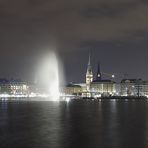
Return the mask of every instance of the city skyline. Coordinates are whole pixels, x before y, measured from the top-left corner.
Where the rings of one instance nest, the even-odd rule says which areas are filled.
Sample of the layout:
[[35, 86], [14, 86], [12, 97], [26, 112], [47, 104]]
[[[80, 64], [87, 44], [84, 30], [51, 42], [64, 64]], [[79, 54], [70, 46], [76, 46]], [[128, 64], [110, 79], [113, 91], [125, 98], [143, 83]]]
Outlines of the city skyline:
[[[130, 74], [127, 70], [125, 73], [118, 73], [113, 72], [114, 67], [109, 68], [103, 67], [104, 63], [104, 60], [103, 62], [99, 60], [93, 59], [93, 52], [91, 52], [91, 60], [90, 58], [91, 63], [91, 67], [93, 74], [93, 78], [95, 81], [98, 70], [98, 65], [99, 63], [101, 73], [105, 73], [104, 74], [102, 77], [104, 79], [110, 79], [109, 76], [114, 75], [114, 80], [118, 82], [119, 82], [123, 79], [139, 79], [148, 80], [148, 77], [142, 77], [142, 75], [138, 74], [138, 72], [134, 75]], [[67, 63], [63, 66], [64, 70], [65, 78], [67, 84], [72, 82], [74, 83], [78, 83], [85, 82], [85, 76], [87, 69], [88, 62], [90, 50], [87, 53], [87, 57], [85, 63], [84, 62], [78, 64], [80, 65], [77, 66], [78, 70], [80, 66], [81, 68], [83, 63], [83, 71], [80, 73], [78, 73], [78, 71], [73, 72], [73, 75], [69, 76], [68, 77], [68, 72], [65, 72], [70, 70], [72, 69], [67, 69], [65, 65], [67, 65]], [[35, 71], [34, 71], [32, 79], [27, 79], [23, 77], [21, 76], [23, 75], [11, 75], [11, 72], [10, 75], [7, 75], [7, 74], [3, 76], [2, 74], [0, 77], [0, 79], [11, 79], [9, 80], [17, 79], [29, 82], [34, 83], [35, 79]], [[75, 73], [78, 77], [78, 80], [75, 75]], [[72, 68], [75, 65], [71, 65]], [[106, 75], [105, 77], [105, 74], [108, 74], [108, 76]], [[59, 61], [59, 63], [61, 62], [63, 61]], [[32, 69], [35, 70], [35, 68]], [[17, 69], [18, 71], [20, 70], [18, 69]], [[28, 74], [26, 73], [25, 73], [26, 75]], [[84, 65], [85, 64], [85, 67]], [[69, 78], [71, 79], [68, 79]]]
[[0, 0], [0, 148], [81, 148], [148, 148], [148, 69], [147, 65], [148, 61], [148, 0]]
[[[144, 78], [140, 76], [141, 77], [135, 77], [131, 76], [127, 73], [121, 73], [121, 75], [115, 75], [115, 73], [110, 71], [111, 72], [106, 71], [102, 71], [102, 69], [106, 69], [102, 67], [100, 60], [98, 60], [95, 64], [92, 57], [92, 50], [89, 50], [87, 59], [87, 63], [85, 65], [85, 71], [84, 73], [80, 73], [79, 76], [83, 74], [83, 77], [80, 79], [83, 79], [82, 81], [78, 81], [79, 79], [75, 80], [75, 79], [71, 81], [68, 81], [68, 79], [66, 79], [66, 76], [64, 76], [65, 82], [62, 83], [63, 86], [63, 84], [66, 85], [71, 83], [75, 84], [73, 83], [85, 83], [86, 79], [86, 77], [85, 76], [89, 68], [90, 70], [91, 68], [92, 76], [92, 81], [99, 80], [112, 80], [118, 83], [119, 83], [123, 80], [126, 79], [124, 80], [133, 79], [141, 79], [145, 81], [147, 81], [148, 79], [144, 79]], [[34, 84], [36, 83], [36, 78], [34, 77], [32, 81], [26, 80], [22, 78], [24, 77], [15, 77], [11, 76], [9, 77], [0, 77], [0, 80], [5, 81], [12, 81], [14, 80], [18, 81], [22, 81]], [[61, 69], [61, 66], [59, 70], [63, 70], [61, 71], [63, 74], [64, 70]], [[60, 77], [60, 73], [59, 71], [59, 75]], [[40, 68], [37, 69], [40, 70]], [[75, 75], [75, 73], [72, 74]], [[60, 64], [60, 59], [59, 62]], [[63, 65], [62, 67], [64, 67]], [[99, 73], [99, 77], [98, 75]]]

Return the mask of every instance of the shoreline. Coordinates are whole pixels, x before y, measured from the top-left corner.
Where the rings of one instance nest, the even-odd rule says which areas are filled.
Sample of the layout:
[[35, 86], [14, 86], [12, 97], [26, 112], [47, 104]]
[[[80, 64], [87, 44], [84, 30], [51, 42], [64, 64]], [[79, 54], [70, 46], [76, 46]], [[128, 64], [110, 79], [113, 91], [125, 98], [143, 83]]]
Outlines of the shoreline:
[[96, 98], [92, 97], [88, 98], [89, 97], [83, 97], [79, 99], [88, 100], [100, 100], [98, 99], [105, 100], [117, 100], [115, 99], [120, 100], [134, 100], [132, 99], [139, 100], [147, 100], [148, 98], [144, 96], [138, 96], [140, 97], [136, 96], [113, 96], [109, 97], [100, 97]]

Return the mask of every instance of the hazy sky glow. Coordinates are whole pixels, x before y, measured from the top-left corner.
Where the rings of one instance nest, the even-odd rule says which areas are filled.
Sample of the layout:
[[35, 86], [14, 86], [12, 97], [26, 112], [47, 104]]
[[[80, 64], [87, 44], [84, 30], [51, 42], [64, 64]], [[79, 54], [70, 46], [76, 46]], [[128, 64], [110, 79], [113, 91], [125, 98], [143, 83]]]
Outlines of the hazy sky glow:
[[1, 0], [0, 3], [0, 68], [1, 66], [0, 75], [2, 77], [18, 77], [29, 80], [33, 79], [34, 68], [41, 54], [52, 48], [57, 48], [60, 56], [64, 63], [66, 74], [68, 81], [73, 81], [77, 82], [85, 80], [85, 75], [88, 57], [88, 51], [92, 49], [92, 60], [94, 72], [96, 71], [97, 65], [97, 60], [101, 61], [101, 68], [104, 72], [115, 73], [120, 78], [122, 78], [123, 74], [128, 73], [130, 77], [141, 77], [148, 80], [148, 70], [147, 66], [148, 60], [148, 0], [76, 0], [72, 1], [68, 0]]

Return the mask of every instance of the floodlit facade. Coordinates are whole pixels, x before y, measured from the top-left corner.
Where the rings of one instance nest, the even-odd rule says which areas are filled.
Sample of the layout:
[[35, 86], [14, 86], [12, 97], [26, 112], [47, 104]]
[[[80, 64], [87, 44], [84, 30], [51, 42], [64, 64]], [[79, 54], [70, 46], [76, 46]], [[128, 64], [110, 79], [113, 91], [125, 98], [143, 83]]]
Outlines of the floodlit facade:
[[121, 95], [124, 96], [141, 96], [142, 95], [141, 92], [142, 94], [143, 81], [140, 79], [123, 79], [121, 82]]
[[[96, 98], [101, 97], [120, 96], [135, 96], [139, 97], [140, 96], [144, 96], [148, 97], [148, 81], [144, 81], [141, 79], [124, 79], [120, 81], [122, 82], [117, 83], [113, 80], [115, 76], [107, 73], [102, 73], [100, 69], [100, 64], [98, 61], [98, 65], [96, 75], [94, 79], [91, 63], [91, 58], [89, 54], [88, 66], [87, 64], [86, 80], [85, 83], [77, 84], [70, 84], [65, 87], [62, 91], [65, 94], [83, 97], [89, 98], [91, 97]], [[103, 79], [102, 76], [104, 74], [110, 78], [108, 79]]]
[[29, 93], [29, 87], [26, 82], [24, 82], [20, 80], [14, 80], [0, 79], [0, 94], [16, 95], [28, 95]]
[[93, 73], [91, 63], [90, 54], [89, 57], [87, 68], [86, 77], [86, 82], [81, 84], [72, 84], [68, 85], [64, 88], [64, 92], [65, 94], [78, 96], [85, 97], [95, 97], [108, 96], [112, 96], [116, 94], [116, 90], [115, 83], [114, 81], [107, 79], [102, 79], [102, 74], [100, 70], [100, 63], [98, 63], [98, 65], [96, 77], [97, 78], [93, 79]]
[[144, 81], [141, 79], [123, 79], [120, 84], [121, 86], [121, 96], [148, 96], [148, 81]]
[[142, 95], [148, 97], [148, 81], [143, 81], [142, 90]]
[[92, 97], [107, 96], [111, 96], [115, 95], [116, 90], [115, 89], [115, 82], [114, 82], [110, 80], [96, 80], [92, 82], [91, 85], [91, 89]]
[[68, 95], [81, 96], [82, 96], [82, 87], [80, 85], [74, 84], [69, 84], [65, 87], [64, 87], [62, 91], [66, 94]]

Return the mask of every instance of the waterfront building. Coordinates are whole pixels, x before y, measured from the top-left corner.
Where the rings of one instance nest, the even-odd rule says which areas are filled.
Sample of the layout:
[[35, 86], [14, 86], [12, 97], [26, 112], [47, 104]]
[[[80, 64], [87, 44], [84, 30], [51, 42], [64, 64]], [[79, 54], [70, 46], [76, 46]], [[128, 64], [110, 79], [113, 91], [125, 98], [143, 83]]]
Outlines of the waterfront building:
[[116, 94], [115, 82], [112, 80], [112, 76], [110, 81], [110, 79], [102, 79], [102, 74], [100, 68], [100, 63], [98, 63], [97, 71], [95, 80], [93, 80], [93, 73], [91, 63], [91, 58], [89, 54], [88, 66], [87, 64], [86, 81], [86, 83], [78, 84], [70, 84], [66, 86], [64, 91], [62, 91], [66, 94], [69, 94], [78, 96], [87, 97], [94, 97], [107, 96], [111, 96]]
[[[66, 86], [62, 91], [65, 94], [83, 97], [96, 97], [94, 98], [100, 97], [119, 96], [147, 96], [148, 98], [148, 81], [144, 81], [141, 79], [124, 79], [120, 81], [122, 82], [116, 83], [114, 80], [115, 76], [111, 74], [101, 72], [100, 65], [99, 61], [98, 63], [96, 75], [94, 80], [93, 75], [93, 73], [91, 63], [91, 57], [89, 53], [88, 65], [87, 66], [86, 79], [85, 83], [78, 84], [74, 84], [72, 83]], [[105, 75], [105, 79], [104, 77]]]
[[115, 90], [115, 82], [114, 82], [111, 80], [94, 80], [91, 84], [91, 93], [93, 97], [109, 96], [111, 96], [115, 95], [116, 91]]
[[120, 84], [121, 86], [121, 96], [143, 96], [144, 95], [143, 91], [144, 89], [142, 88], [145, 88], [146, 91], [146, 87], [144, 87], [144, 84], [142, 80], [143, 79], [123, 79]]
[[12, 79], [11, 81], [10, 79], [9, 85], [10, 83], [11, 93], [11, 94], [18, 95], [28, 95], [29, 93], [29, 87], [26, 82], [24, 82], [20, 80], [16, 80]]
[[11, 92], [11, 87], [8, 80], [4, 78], [1, 78], [0, 81], [0, 94], [10, 94]]
[[117, 96], [121, 96], [121, 83], [119, 83], [115, 82], [114, 86], [115, 84], [115, 91], [114, 95]]
[[10, 80], [4, 79], [0, 79], [0, 94], [16, 95], [28, 95], [29, 93], [29, 87], [26, 82], [24, 82], [20, 80], [16, 80], [12, 79]]
[[148, 81], [143, 81], [142, 90], [142, 95], [148, 97]]
[[73, 84], [71, 83], [67, 85], [62, 92], [64, 92], [64, 94], [69, 95], [78, 96], [82, 96], [82, 93], [83, 91], [81, 86], [77, 84]]
[[91, 82], [91, 93], [92, 97], [108, 96], [111, 96], [115, 94], [115, 82], [109, 79], [102, 79], [102, 74], [100, 68], [100, 63], [98, 63], [96, 78], [96, 79]]

